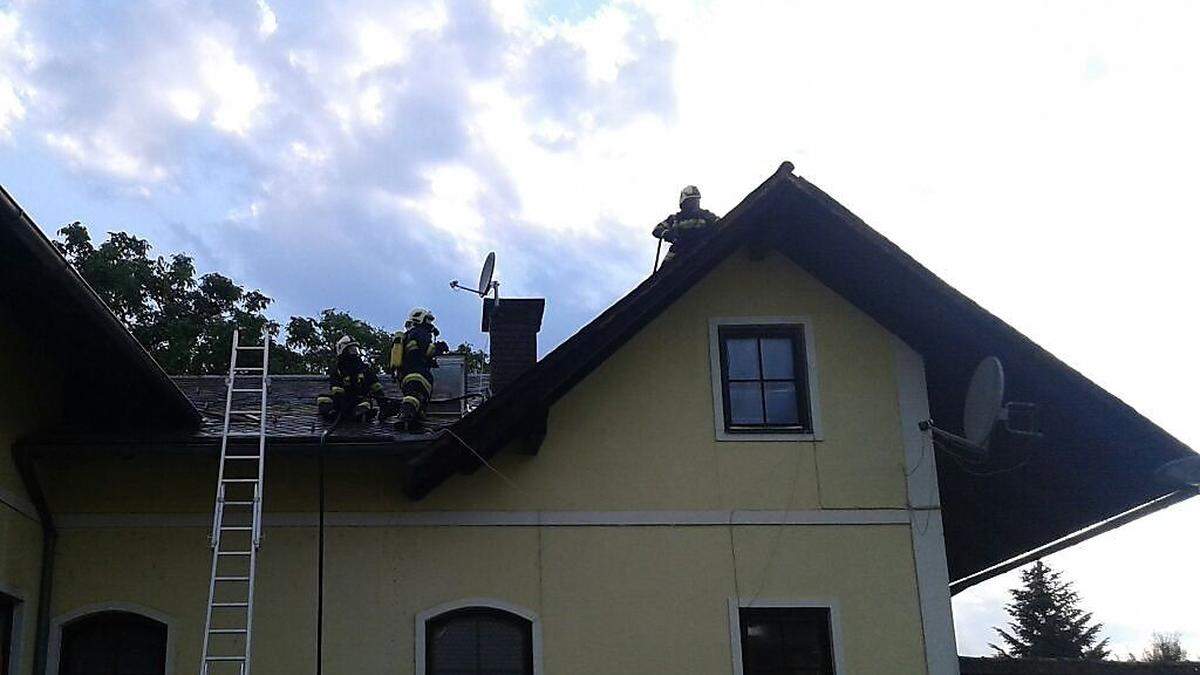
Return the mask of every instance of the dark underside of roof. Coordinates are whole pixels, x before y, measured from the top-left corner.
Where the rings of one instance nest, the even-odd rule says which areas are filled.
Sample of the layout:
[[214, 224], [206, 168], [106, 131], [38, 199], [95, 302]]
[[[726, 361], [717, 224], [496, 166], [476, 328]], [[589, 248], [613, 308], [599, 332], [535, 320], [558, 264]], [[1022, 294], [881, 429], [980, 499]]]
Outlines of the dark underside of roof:
[[102, 428], [114, 430], [160, 426], [164, 428], [190, 427], [200, 420], [185, 397], [89, 287], [69, 266], [35, 225], [10, 196], [0, 188], [0, 308], [0, 316], [7, 325], [26, 335], [50, 362], [64, 368], [61, 418], [66, 426], [79, 429]]
[[[1165, 462], [1190, 454], [1191, 450], [1125, 404], [950, 287], [819, 189], [792, 174], [787, 163], [725, 217], [720, 230], [702, 247], [648, 279], [556, 349], [514, 383], [454, 426], [458, 436], [483, 456], [490, 456], [515, 439], [531, 439], [533, 447], [544, 430], [548, 407], [728, 255], [745, 248], [751, 254], [780, 251], [924, 355], [932, 417], [944, 429], [959, 433], [966, 386], [975, 366], [983, 356], [997, 355], [1006, 366], [1009, 400], [1038, 403], [1043, 439], [1032, 445], [998, 437], [988, 464], [968, 467], [941, 453], [938, 465], [951, 579], [961, 579], [1173, 491], [1155, 478], [1154, 470]], [[427, 452], [413, 463], [409, 494], [420, 497], [456, 471], [469, 470], [475, 463], [466, 451], [448, 452]]]

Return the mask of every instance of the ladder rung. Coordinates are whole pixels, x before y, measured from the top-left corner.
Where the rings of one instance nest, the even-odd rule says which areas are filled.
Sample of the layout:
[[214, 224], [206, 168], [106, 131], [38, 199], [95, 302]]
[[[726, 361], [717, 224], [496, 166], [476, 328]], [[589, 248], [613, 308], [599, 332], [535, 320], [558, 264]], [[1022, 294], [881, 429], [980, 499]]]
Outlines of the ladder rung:
[[219, 556], [250, 556], [252, 553], [252, 551], [218, 551], [217, 554]]
[[250, 367], [235, 367], [234, 370], [235, 372], [242, 371], [255, 371], [260, 372], [263, 370], [262, 367]]
[[248, 576], [218, 576], [214, 577], [214, 581], [221, 582], [248, 582], [251, 578]]
[[262, 414], [262, 411], [258, 409], [252, 410], [231, 410], [230, 413], [232, 415], [253, 415], [257, 416]]
[[230, 432], [225, 435], [230, 438], [258, 437], [262, 435], [258, 432]]
[[246, 661], [246, 656], [209, 656], [205, 657], [205, 661], [218, 662]]
[[256, 460], [260, 459], [260, 455], [228, 455], [224, 458], [227, 460]]
[[214, 602], [211, 607], [218, 608], [245, 608], [249, 607], [248, 602]]
[[215, 634], [242, 634], [247, 633], [247, 629], [243, 628], [223, 628], [219, 629], [209, 629], [209, 632]]
[[256, 503], [252, 501], [226, 501], [222, 503], [226, 506], [251, 506]]
[[221, 526], [219, 530], [226, 531], [251, 531], [253, 527], [247, 526]]
[[261, 350], [265, 347], [263, 345], [239, 345], [236, 349], [243, 350]]
[[224, 478], [221, 482], [232, 483], [257, 483], [259, 479], [255, 478]]
[[260, 388], [233, 388], [230, 390], [234, 393], [262, 393], [264, 389]]

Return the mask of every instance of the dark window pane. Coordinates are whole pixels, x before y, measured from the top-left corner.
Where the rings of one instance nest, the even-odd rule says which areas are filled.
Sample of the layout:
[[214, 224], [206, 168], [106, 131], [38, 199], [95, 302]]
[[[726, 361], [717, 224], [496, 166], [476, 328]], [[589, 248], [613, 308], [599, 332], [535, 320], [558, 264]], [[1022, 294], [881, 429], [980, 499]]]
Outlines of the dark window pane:
[[60, 670], [61, 675], [158, 675], [165, 672], [167, 628], [164, 624], [137, 614], [113, 611], [95, 614], [71, 622], [64, 627]]
[[468, 608], [441, 615], [427, 623], [427, 675], [532, 675], [532, 624], [524, 618], [499, 610], [484, 608]]
[[766, 420], [769, 425], [787, 425], [794, 426], [800, 423], [796, 387], [793, 382], [765, 382], [764, 386], [766, 403]]
[[758, 379], [760, 376], [757, 338], [732, 338], [726, 340], [727, 371], [729, 379]]
[[740, 610], [740, 622], [743, 657], [743, 670], [746, 675], [833, 675], [833, 664], [830, 631], [829, 610], [825, 608], [748, 608]]
[[729, 387], [729, 400], [730, 420], [733, 425], [750, 425], [763, 423], [762, 395], [760, 382], [730, 382]]
[[761, 343], [763, 375], [764, 379], [784, 379], [791, 380], [795, 378], [794, 355], [794, 344], [792, 338], [762, 338]]

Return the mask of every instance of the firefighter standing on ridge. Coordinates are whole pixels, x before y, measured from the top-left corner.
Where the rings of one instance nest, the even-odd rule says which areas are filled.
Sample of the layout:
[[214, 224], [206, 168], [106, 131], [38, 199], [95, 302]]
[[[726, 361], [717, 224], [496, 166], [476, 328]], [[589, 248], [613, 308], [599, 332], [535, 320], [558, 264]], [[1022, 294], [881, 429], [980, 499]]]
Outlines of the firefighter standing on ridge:
[[670, 243], [671, 247], [664, 260], [664, 264], [673, 260], [676, 256], [692, 247], [713, 229], [718, 217], [709, 211], [700, 208], [700, 190], [695, 186], [688, 185], [679, 193], [679, 212], [671, 215], [656, 226], [652, 233], [654, 237]]
[[360, 421], [369, 421], [382, 411], [386, 417], [394, 408], [383, 392], [383, 388], [374, 370], [363, 360], [359, 344], [346, 334], [336, 342], [336, 358], [329, 371], [330, 393], [317, 397], [318, 413], [328, 421], [340, 417]]
[[423, 415], [432, 390], [432, 369], [437, 367], [436, 357], [449, 351], [445, 342], [435, 340], [439, 332], [434, 324], [435, 318], [429, 309], [414, 308], [410, 313], [403, 332], [397, 333], [392, 344], [389, 370], [400, 383], [402, 396], [399, 406], [396, 429], [402, 431], [413, 431]]

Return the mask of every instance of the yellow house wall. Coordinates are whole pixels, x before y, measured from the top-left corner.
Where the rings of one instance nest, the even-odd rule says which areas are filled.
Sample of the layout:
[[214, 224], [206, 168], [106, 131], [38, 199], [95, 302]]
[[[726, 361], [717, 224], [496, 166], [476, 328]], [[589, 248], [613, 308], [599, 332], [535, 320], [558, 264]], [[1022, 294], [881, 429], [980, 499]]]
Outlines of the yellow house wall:
[[32, 516], [33, 508], [12, 456], [12, 445], [18, 438], [55, 418], [59, 409], [61, 375], [50, 358], [38, 349], [36, 341], [17, 327], [10, 317], [0, 311], [0, 404], [0, 591], [18, 597], [21, 601], [17, 608], [20, 627], [17, 644], [21, 657], [16, 675], [31, 673], [39, 583], [42, 540], [41, 526]]
[[[452, 478], [422, 502], [410, 503], [399, 493], [400, 461], [330, 456], [326, 471], [330, 517], [427, 511], [662, 511], [783, 510], [798, 512], [907, 507], [892, 337], [874, 321], [781, 256], [752, 261], [742, 253], [729, 258], [553, 406], [545, 442], [537, 458], [503, 453], [494, 462], [517, 488], [486, 471]], [[926, 671], [909, 525], [442, 527], [375, 526], [331, 527], [327, 530], [326, 665], [332, 672], [411, 673], [415, 613], [445, 602], [476, 596], [499, 599], [534, 610], [543, 622], [545, 673], [727, 673], [731, 671], [729, 597], [830, 601], [838, 605], [846, 673], [917, 673]], [[133, 602], [175, 618], [175, 672], [190, 672], [198, 661], [209, 560], [205, 522], [211, 510], [215, 461], [188, 455], [114, 457], [73, 455], [41, 460], [52, 507], [69, 521], [60, 538], [53, 615], [107, 602]], [[814, 336], [823, 438], [806, 442], [715, 441], [709, 354], [710, 317], [806, 316]], [[256, 673], [312, 672], [314, 620], [316, 471], [313, 458], [274, 455], [267, 467], [267, 513], [292, 524], [269, 527], [262, 552], [256, 621]]]
[[[728, 673], [732, 669], [728, 598], [831, 601], [838, 606], [845, 661], [839, 673], [910, 674], [924, 671], [924, 661], [907, 526], [901, 525], [734, 527], [717, 527], [334, 527], [327, 530], [325, 666], [328, 672], [409, 673], [413, 671], [415, 614], [446, 602], [475, 597], [497, 599], [534, 611], [543, 624], [543, 672], [606, 675], [613, 673]], [[174, 673], [191, 672], [198, 663], [207, 573], [206, 528], [69, 528], [62, 533], [54, 615], [111, 602], [133, 603], [170, 616], [174, 636]], [[303, 526], [271, 529], [263, 548], [257, 593], [254, 673], [283, 675], [314, 670], [316, 532]]]

